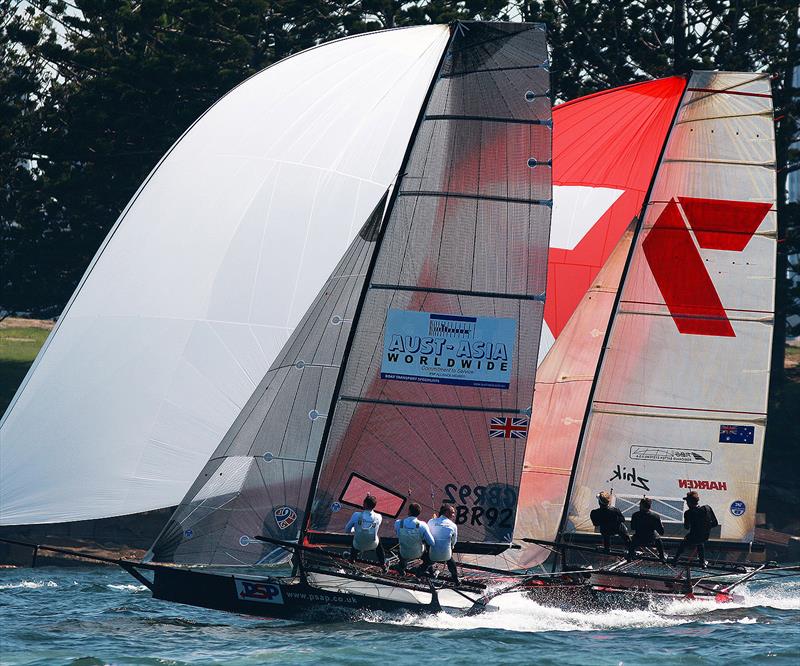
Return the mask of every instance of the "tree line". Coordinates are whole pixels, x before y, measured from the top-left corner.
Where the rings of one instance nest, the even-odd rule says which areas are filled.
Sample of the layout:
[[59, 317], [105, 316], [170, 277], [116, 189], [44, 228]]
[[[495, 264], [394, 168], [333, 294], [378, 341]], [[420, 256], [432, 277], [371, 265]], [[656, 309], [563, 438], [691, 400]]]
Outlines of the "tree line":
[[799, 167], [800, 98], [792, 68], [798, 65], [798, 11], [796, 0], [483, 0], [370, 0], [334, 2], [319, 0], [0, 0], [0, 312], [57, 316], [114, 221], [151, 168], [175, 140], [212, 103], [245, 78], [292, 53], [338, 37], [390, 27], [471, 19], [544, 21], [548, 26], [554, 101], [565, 100], [614, 86], [697, 69], [753, 70], [771, 72], [776, 105], [780, 242], [777, 327], [781, 350], [787, 314], [799, 314], [800, 286], [785, 278], [794, 254], [798, 254], [798, 206], [785, 196], [787, 177]]

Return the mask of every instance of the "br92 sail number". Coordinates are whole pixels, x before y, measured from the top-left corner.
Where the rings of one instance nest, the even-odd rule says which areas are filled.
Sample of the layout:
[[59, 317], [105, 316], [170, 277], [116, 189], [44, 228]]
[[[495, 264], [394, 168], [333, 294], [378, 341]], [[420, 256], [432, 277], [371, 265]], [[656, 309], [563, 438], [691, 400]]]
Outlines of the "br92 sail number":
[[510, 488], [475, 486], [463, 485], [459, 486], [451, 483], [445, 486], [445, 503], [454, 503], [456, 511], [456, 525], [467, 524], [481, 526], [513, 528], [513, 508], [516, 503], [516, 493]]

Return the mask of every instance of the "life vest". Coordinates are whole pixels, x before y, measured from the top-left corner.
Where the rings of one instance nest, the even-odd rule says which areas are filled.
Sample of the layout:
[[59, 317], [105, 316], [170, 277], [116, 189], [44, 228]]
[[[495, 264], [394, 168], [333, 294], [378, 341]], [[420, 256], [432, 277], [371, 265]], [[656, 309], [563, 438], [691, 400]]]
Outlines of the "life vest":
[[400, 553], [401, 557], [407, 560], [420, 558], [424, 550], [423, 523], [416, 518], [407, 518], [396, 521], [396, 531], [398, 538]]
[[361, 512], [355, 524], [354, 528], [353, 547], [357, 550], [362, 552], [375, 550], [379, 544], [378, 532], [380, 525], [380, 517], [370, 511], [364, 511]]

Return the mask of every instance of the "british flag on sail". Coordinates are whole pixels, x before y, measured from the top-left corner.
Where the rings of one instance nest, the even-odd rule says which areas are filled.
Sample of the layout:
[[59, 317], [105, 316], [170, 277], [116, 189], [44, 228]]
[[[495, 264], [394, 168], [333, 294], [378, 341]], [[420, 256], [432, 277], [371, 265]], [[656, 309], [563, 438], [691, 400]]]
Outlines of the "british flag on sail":
[[527, 434], [529, 422], [527, 418], [499, 417], [491, 418], [489, 434], [490, 438], [525, 438]]

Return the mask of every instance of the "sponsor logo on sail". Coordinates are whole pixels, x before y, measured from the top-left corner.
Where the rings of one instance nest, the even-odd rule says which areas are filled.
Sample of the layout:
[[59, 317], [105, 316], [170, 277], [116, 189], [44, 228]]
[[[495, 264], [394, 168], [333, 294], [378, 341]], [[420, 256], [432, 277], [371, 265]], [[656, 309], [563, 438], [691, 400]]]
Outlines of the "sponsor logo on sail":
[[330, 507], [331, 511], [334, 513], [336, 513], [340, 511], [342, 507], [341, 503], [337, 502], [333, 502]]
[[387, 314], [381, 370], [381, 379], [415, 382], [507, 389], [510, 385], [517, 326], [516, 320], [510, 318], [461, 316], [391, 309]]
[[697, 490], [718, 490], [723, 491], [727, 490], [727, 483], [724, 481], [712, 481], [702, 480], [680, 479], [678, 482], [678, 487], [682, 489]]
[[712, 461], [712, 451], [708, 450], [689, 449], [635, 445], [630, 447], [630, 452], [629, 457], [633, 460], [640, 460], [673, 463], [704, 464], [710, 464]]
[[608, 480], [608, 482], [612, 482], [616, 480], [625, 481], [629, 482], [632, 487], [638, 488], [647, 491], [651, 490], [648, 485], [649, 479], [641, 477], [637, 474], [635, 467], [632, 467], [630, 471], [624, 466], [617, 465], [611, 476]]
[[193, 530], [191, 529], [186, 529], [184, 532], [184, 537], [187, 539], [191, 539], [193, 536]]
[[280, 604], [284, 604], [282, 593], [279, 585], [262, 581], [257, 581], [235, 578], [236, 591], [237, 597], [243, 600], [252, 601], [263, 603]]
[[273, 515], [280, 530], [284, 530], [286, 529], [296, 522], [297, 516], [296, 512], [290, 506], [282, 506], [274, 509]]
[[[660, 292], [680, 334], [731, 337], [736, 335], [698, 247], [707, 250], [743, 252], [771, 207], [770, 203], [682, 197], [668, 201], [641, 245]], [[684, 221], [679, 209], [682, 209], [693, 235]]]
[[490, 419], [489, 428], [489, 438], [518, 439], [526, 438], [529, 422], [527, 418], [519, 418], [499, 417]]
[[739, 517], [743, 515], [746, 511], [746, 506], [744, 502], [740, 500], [735, 500], [730, 506], [730, 511], [733, 516]]
[[719, 442], [726, 443], [733, 443], [754, 444], [755, 426], [724, 425], [720, 425]]

